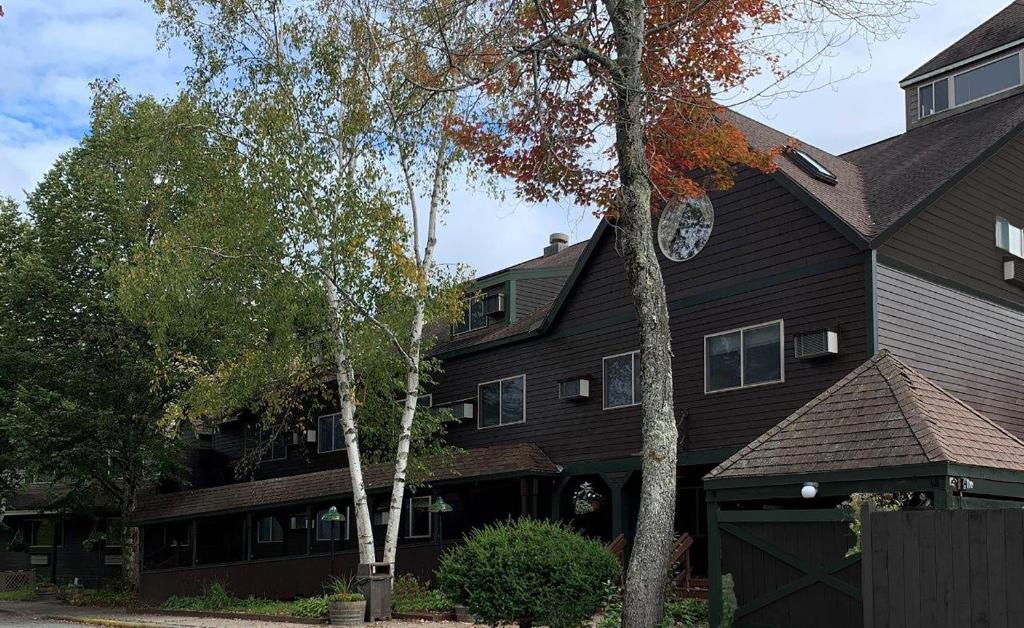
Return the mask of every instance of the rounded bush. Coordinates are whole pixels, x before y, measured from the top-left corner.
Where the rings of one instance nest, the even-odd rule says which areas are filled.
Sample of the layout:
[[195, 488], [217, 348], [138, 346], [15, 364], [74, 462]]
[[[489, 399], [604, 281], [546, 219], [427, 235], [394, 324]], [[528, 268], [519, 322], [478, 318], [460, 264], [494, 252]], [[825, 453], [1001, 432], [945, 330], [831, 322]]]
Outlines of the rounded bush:
[[621, 571], [618, 561], [600, 542], [587, 539], [561, 524], [525, 518], [498, 523], [475, 530], [466, 542], [442, 556], [437, 581], [447, 596], [466, 605], [477, 620], [493, 625], [505, 622], [517, 622], [521, 628], [529, 628], [535, 624], [559, 628], [572, 628], [589, 619], [600, 607]]

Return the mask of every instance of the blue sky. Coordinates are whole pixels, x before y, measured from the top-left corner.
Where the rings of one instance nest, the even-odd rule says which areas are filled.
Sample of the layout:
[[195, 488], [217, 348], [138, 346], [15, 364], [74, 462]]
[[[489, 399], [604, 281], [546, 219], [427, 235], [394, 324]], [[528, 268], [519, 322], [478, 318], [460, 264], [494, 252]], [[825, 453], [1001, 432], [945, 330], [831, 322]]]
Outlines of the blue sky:
[[[0, 0], [6, 15], [0, 19], [0, 59], [4, 60], [0, 88], [0, 194], [23, 200], [59, 154], [76, 143], [88, 125], [89, 81], [117, 76], [131, 92], [170, 95], [176, 90], [188, 57], [179, 50], [156, 49], [156, 18], [143, 0]], [[827, 88], [743, 111], [797, 138], [831, 151], [840, 152], [902, 132], [904, 123], [902, 92], [897, 85], [898, 80], [950, 43], [1008, 4], [1008, 0], [942, 0], [921, 7], [901, 38], [867, 47], [854, 42], [841, 49], [825, 66], [835, 76], [856, 75]], [[438, 255], [441, 262], [468, 262], [480, 275], [539, 254], [552, 231], [568, 232], [573, 243], [589, 236], [596, 223], [590, 212], [567, 204], [527, 205], [506, 193], [501, 201], [482, 190], [458, 189], [441, 233]]]

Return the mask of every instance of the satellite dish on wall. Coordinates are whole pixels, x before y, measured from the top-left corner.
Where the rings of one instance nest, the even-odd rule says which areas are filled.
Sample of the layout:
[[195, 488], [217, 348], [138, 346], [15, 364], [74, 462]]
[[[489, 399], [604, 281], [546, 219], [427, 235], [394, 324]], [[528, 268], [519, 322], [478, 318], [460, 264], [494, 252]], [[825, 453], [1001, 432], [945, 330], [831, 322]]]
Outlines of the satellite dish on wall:
[[664, 210], [658, 228], [658, 240], [661, 251], [670, 260], [679, 262], [691, 259], [701, 251], [709, 240], [714, 224], [714, 208], [706, 193], [702, 195], [681, 200], [673, 199]]

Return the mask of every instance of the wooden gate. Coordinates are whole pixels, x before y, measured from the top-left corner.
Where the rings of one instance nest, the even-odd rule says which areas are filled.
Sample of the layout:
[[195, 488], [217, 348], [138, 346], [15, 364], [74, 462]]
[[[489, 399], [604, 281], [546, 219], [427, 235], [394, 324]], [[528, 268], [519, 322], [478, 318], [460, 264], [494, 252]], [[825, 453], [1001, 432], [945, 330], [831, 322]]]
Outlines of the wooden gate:
[[1024, 511], [1016, 508], [1001, 510], [937, 510], [869, 513], [863, 529], [864, 565], [864, 608], [866, 628], [951, 628], [972, 627], [1011, 628], [1022, 625], [1024, 611]]
[[[732, 574], [738, 606], [733, 625], [739, 628], [862, 628], [862, 612], [860, 554], [846, 556], [854, 541], [845, 513], [835, 509], [823, 510], [780, 510], [718, 511], [712, 540], [712, 574]], [[716, 545], [720, 556], [714, 555]]]

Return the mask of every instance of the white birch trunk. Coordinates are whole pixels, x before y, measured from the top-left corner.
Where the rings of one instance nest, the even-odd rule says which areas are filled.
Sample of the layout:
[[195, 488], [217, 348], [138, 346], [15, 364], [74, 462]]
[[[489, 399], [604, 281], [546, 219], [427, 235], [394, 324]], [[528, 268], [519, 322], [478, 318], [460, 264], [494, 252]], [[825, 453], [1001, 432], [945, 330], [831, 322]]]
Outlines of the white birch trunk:
[[389, 564], [393, 574], [397, 550], [397, 544], [401, 523], [406, 483], [406, 473], [411, 442], [411, 431], [417, 409], [418, 393], [421, 375], [421, 352], [428, 286], [433, 268], [433, 255], [436, 242], [436, 230], [437, 216], [442, 200], [447, 172], [447, 129], [444, 130], [438, 144], [429, 209], [427, 237], [422, 258], [419, 253], [419, 228], [417, 203], [408, 162], [404, 157], [400, 159], [407, 186], [413, 221], [413, 236], [418, 272], [413, 320], [410, 331], [410, 344], [408, 352], [406, 380], [406, 394], [397, 446], [389, 520], [386, 534], [383, 561]]
[[341, 322], [339, 297], [336, 286], [328, 277], [324, 281], [331, 313], [336, 345], [334, 356], [337, 387], [340, 400], [341, 420], [344, 436], [354, 504], [353, 512], [356, 520], [357, 541], [361, 563], [376, 562], [376, 555], [369, 506], [363, 477], [359, 443], [355, 417], [355, 403], [352, 389], [353, 371], [348, 350], [347, 339]]

